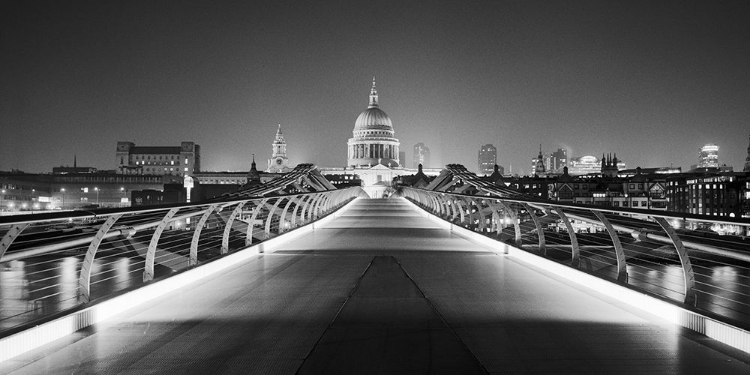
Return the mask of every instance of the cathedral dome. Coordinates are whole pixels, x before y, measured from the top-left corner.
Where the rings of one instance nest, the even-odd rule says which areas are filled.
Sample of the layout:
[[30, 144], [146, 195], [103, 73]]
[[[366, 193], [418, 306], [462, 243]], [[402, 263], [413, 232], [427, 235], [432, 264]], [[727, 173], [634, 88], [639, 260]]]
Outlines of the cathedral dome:
[[355, 167], [360, 166], [370, 167], [380, 165], [391, 168], [400, 166], [399, 149], [400, 142], [394, 136], [394, 130], [391, 120], [385, 112], [379, 108], [378, 95], [375, 84], [374, 76], [370, 95], [368, 108], [361, 112], [356, 120], [352, 138], [347, 143], [348, 151], [347, 165]]
[[370, 107], [360, 113], [355, 123], [355, 128], [359, 129], [368, 128], [381, 128], [385, 127], [392, 128], [392, 124], [391, 120], [388, 116], [384, 111], [377, 107]]

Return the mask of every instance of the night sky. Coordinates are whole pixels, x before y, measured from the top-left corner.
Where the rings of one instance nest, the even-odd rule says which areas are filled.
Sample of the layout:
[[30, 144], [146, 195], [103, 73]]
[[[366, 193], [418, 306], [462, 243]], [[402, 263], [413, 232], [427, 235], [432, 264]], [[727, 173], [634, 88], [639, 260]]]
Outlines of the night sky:
[[685, 170], [697, 162], [699, 148], [707, 142], [720, 145], [720, 162], [742, 171], [750, 133], [750, 1], [673, 2], [669, 1], [457, 1], [453, 2], [323, 1], [302, 2], [218, 1], [23, 1], [3, 1], [0, 10], [0, 170], [19, 169], [28, 172], [49, 172], [53, 166], [72, 165], [75, 153], [79, 165], [114, 170], [116, 141], [129, 140], [141, 146], [175, 146], [186, 140], [202, 145], [202, 170], [248, 170], [252, 152], [264, 168], [278, 123], [285, 134], [291, 164], [311, 162], [321, 166], [340, 167], [346, 164], [346, 144], [358, 114], [366, 108], [372, 76], [376, 76], [381, 107], [391, 118], [410, 167], [413, 144], [423, 141], [432, 151], [433, 167], [456, 162], [475, 170], [479, 146], [490, 142], [498, 148], [498, 163], [526, 175], [541, 143], [547, 153], [564, 146], [572, 157], [614, 152], [630, 167], [680, 166]]

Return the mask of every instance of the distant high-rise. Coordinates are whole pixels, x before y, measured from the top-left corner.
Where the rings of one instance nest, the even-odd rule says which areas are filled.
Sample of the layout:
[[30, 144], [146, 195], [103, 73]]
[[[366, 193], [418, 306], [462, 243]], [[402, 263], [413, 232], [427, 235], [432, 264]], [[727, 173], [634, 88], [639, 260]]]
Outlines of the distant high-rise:
[[421, 142], [414, 145], [413, 150], [413, 163], [412, 167], [417, 168], [420, 164], [424, 167], [430, 167], [430, 149]]
[[497, 150], [492, 144], [482, 145], [478, 153], [478, 173], [481, 175], [491, 175], [494, 171], [494, 165], [497, 164]]
[[567, 154], [567, 150], [559, 148], [557, 151], [551, 154], [551, 162], [549, 166], [548, 166], [551, 171], [558, 172], [562, 172], [563, 168], [568, 166]]
[[747, 155], [744, 168], [743, 171], [746, 172], [750, 172], [750, 141], [747, 150]]
[[719, 163], [718, 158], [719, 146], [712, 144], [705, 144], [701, 149], [699, 155], [699, 162], [697, 166], [700, 168], [719, 168]]

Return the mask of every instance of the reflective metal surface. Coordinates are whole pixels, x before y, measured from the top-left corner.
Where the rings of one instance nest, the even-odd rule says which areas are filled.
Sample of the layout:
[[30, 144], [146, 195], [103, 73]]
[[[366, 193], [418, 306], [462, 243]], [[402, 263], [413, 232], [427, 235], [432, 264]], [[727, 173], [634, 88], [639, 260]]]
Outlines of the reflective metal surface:
[[167, 295], [159, 303], [134, 309], [102, 325], [0, 364], [0, 373], [271, 373], [275, 374], [320, 373], [749, 373], [749, 358], [671, 326], [592, 290], [584, 289], [440, 228], [396, 199], [392, 200], [357, 200], [351, 208], [325, 226], [248, 261], [223, 274]]

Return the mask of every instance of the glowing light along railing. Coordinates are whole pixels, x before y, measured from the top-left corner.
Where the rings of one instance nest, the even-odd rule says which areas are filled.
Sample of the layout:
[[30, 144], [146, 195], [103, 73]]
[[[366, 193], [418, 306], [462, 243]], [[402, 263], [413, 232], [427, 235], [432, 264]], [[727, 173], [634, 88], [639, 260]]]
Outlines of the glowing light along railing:
[[[662, 212], [629, 210], [621, 211], [592, 206], [572, 205], [515, 197], [465, 195], [403, 187], [400, 194], [438, 219], [444, 220], [447, 228], [462, 231], [492, 247], [535, 265], [649, 311], [669, 320], [750, 353], [750, 250], [747, 236], [750, 223], [739, 220], [723, 222], [712, 217], [705, 221]], [[701, 229], [717, 225], [724, 226], [744, 235], [712, 235]]]
[[133, 289], [147, 281], [203, 264], [220, 256], [262, 243], [291, 230], [310, 223], [334, 211], [361, 194], [361, 188], [254, 198], [245, 198], [197, 204], [189, 204], [104, 211], [100, 213], [73, 212], [47, 215], [27, 215], [10, 217], [0, 223], [0, 302], [4, 307], [0, 312], [0, 332], [17, 331], [30, 322], [70, 308], [75, 308], [115, 292]]

